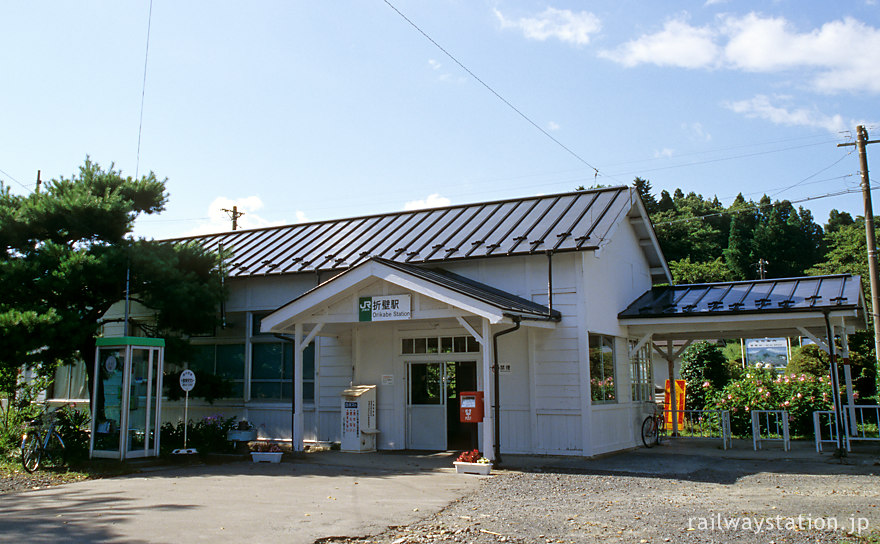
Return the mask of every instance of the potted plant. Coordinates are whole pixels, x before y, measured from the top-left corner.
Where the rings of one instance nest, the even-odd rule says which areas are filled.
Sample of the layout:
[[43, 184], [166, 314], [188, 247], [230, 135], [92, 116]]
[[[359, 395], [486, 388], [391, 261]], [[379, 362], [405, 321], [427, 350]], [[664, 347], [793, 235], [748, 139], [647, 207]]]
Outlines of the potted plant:
[[234, 429], [230, 429], [227, 433], [227, 440], [234, 442], [248, 442], [256, 440], [257, 436], [257, 430], [247, 420], [243, 419], [238, 423]]
[[261, 443], [254, 444], [254, 451], [251, 451], [250, 454], [254, 463], [264, 462], [275, 463], [279, 463], [282, 456], [282, 450], [277, 444]]
[[492, 469], [492, 464], [490, 460], [480, 454], [478, 450], [475, 449], [470, 451], [466, 451], [460, 454], [455, 462], [453, 463], [456, 468], [457, 473], [484, 475], [488, 475]]

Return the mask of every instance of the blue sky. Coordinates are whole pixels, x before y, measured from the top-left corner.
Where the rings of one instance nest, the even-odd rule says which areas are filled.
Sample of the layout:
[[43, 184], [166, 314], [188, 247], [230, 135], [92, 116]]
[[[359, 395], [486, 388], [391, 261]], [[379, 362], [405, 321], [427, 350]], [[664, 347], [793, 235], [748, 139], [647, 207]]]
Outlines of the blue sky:
[[[630, 184], [636, 175], [650, 180], [656, 192], [678, 188], [731, 202], [736, 195], [800, 201], [823, 223], [832, 207], [861, 215], [857, 154], [836, 144], [852, 140], [856, 124], [865, 124], [872, 138], [880, 138], [880, 17], [876, 0], [740, 2], [717, 0], [697, 2], [394, 0], [251, 2], [153, 0], [144, 87], [149, 0], [125, 2], [6, 2], [0, 9], [0, 180], [18, 194], [33, 190], [37, 169], [44, 179], [72, 175], [86, 156], [131, 175], [151, 171], [168, 180], [170, 203], [162, 215], [138, 219], [136, 235], [159, 238], [230, 229], [224, 209], [238, 204], [245, 228], [386, 212], [434, 204], [454, 204], [568, 191], [580, 186]], [[879, 146], [869, 146], [869, 157], [880, 156]]]

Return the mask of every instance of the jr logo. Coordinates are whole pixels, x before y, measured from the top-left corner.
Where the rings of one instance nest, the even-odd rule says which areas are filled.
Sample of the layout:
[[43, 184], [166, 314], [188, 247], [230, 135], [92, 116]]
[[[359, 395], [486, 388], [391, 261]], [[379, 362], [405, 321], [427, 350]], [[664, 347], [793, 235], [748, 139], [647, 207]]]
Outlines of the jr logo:
[[372, 301], [372, 297], [361, 297], [359, 300], [359, 321], [372, 321], [372, 309], [373, 305]]
[[370, 311], [372, 308], [372, 300], [369, 298], [362, 298], [360, 302], [360, 310], [363, 311]]

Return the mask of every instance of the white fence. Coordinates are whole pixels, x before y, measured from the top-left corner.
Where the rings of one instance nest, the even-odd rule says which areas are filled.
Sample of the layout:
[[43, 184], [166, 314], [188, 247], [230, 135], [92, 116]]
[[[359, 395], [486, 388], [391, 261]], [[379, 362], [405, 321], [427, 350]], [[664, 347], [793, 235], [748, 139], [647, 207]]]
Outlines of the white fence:
[[[844, 410], [848, 414], [854, 414], [854, 418], [846, 417], [847, 435], [849, 441], [880, 441], [880, 405], [847, 405]], [[850, 421], [851, 419], [855, 419], [855, 425]]]
[[[836, 413], [831, 410], [826, 411], [814, 411], [813, 415], [814, 435], [816, 448], [817, 452], [822, 453], [823, 444], [832, 444], [836, 449], [838, 442], [838, 427]], [[846, 433], [844, 433], [843, 440], [846, 449], [849, 451], [849, 444], [847, 440]]]
[[781, 441], [783, 445], [784, 451], [790, 451], [789, 415], [786, 410], [751, 410], [751, 420], [753, 439], [753, 446], [755, 450], [762, 449], [763, 442], [774, 441]]

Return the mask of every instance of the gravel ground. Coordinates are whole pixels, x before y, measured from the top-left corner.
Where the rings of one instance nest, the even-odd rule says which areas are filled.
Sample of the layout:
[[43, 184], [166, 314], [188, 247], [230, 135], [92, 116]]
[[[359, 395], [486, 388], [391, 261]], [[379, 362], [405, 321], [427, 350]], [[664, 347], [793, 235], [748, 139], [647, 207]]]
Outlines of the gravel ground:
[[63, 469], [57, 471], [49, 469], [42, 469], [33, 474], [29, 474], [20, 467], [12, 466], [0, 466], [0, 495], [27, 490], [36, 489], [82, 480], [87, 478], [88, 476], [84, 474], [75, 472], [71, 473]]
[[[738, 475], [722, 470], [705, 470], [678, 477], [624, 474], [527, 473], [509, 472], [486, 478], [477, 492], [453, 503], [440, 513], [410, 526], [391, 528], [383, 534], [368, 537], [325, 539], [321, 543], [366, 543], [399, 544], [438, 542], [462, 542], [475, 544], [620, 542], [633, 543], [817, 543], [870, 542], [848, 534], [853, 519], [865, 518], [870, 527], [862, 536], [880, 528], [880, 481], [866, 470], [863, 474], [821, 474], [759, 473]], [[742, 528], [718, 530], [719, 516], [722, 523], [740, 521]], [[837, 520], [840, 531], [820, 530], [830, 517]]]

